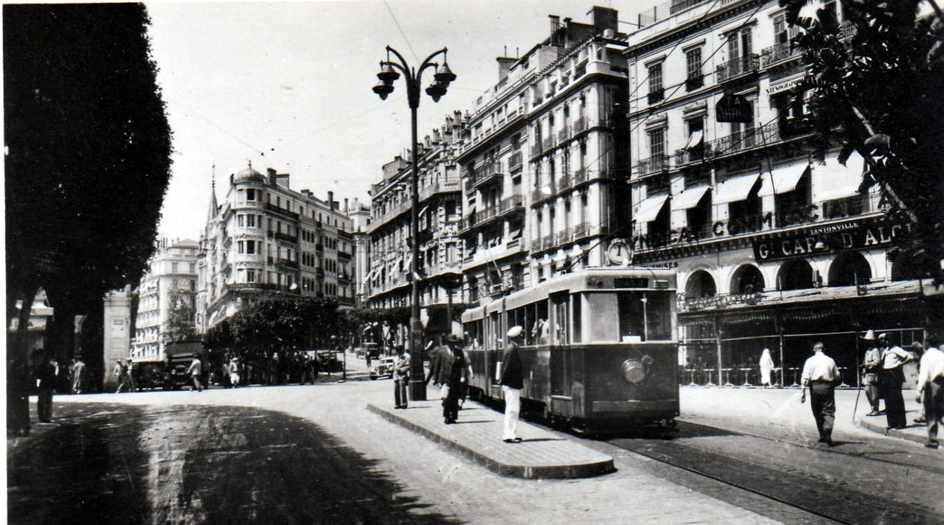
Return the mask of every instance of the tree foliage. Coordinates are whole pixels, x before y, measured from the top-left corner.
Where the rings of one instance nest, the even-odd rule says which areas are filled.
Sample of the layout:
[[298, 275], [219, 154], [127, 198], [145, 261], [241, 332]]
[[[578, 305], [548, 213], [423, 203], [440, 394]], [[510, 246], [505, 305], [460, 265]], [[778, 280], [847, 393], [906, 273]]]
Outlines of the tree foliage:
[[838, 143], [843, 147], [840, 158], [843, 163], [853, 151], [866, 158], [868, 169], [865, 185], [878, 185], [889, 205], [891, 218], [913, 223], [912, 236], [902, 237], [899, 257], [907, 257], [921, 267], [920, 275], [935, 274], [938, 261], [944, 257], [944, 179], [939, 172], [944, 162], [944, 96], [944, 50], [941, 46], [942, 28], [939, 18], [920, 15], [921, 0], [849, 0], [842, 2], [844, 23], [840, 26], [831, 13], [823, 9], [811, 13], [812, 2], [805, 0], [780, 0], [787, 9], [788, 22], [802, 29], [793, 43], [801, 48], [809, 68], [804, 87], [810, 90], [810, 114], [807, 121], [817, 132], [816, 142], [820, 153]]
[[[57, 315], [50, 334], [59, 353], [71, 351], [72, 316], [100, 308], [104, 292], [138, 281], [152, 252], [163, 198], [169, 181], [171, 137], [147, 36], [148, 16], [142, 4], [54, 5], [3, 5], [4, 82], [6, 227], [7, 313], [13, 314], [17, 300], [29, 306], [38, 287], [45, 288]], [[11, 360], [23, 359], [25, 339], [20, 333], [11, 345]], [[22, 363], [8, 363], [14, 375], [24, 373]], [[14, 376], [11, 393], [19, 382]]]

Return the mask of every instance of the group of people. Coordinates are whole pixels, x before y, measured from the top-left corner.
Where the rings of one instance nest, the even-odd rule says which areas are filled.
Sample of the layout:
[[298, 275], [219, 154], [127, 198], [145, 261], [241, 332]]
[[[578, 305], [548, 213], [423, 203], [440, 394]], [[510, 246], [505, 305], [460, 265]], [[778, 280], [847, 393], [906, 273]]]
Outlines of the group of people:
[[[885, 333], [876, 335], [869, 329], [861, 339], [869, 346], [862, 366], [863, 370], [866, 394], [871, 406], [870, 416], [881, 415], [879, 400], [885, 399], [885, 412], [888, 429], [903, 429], [907, 424], [902, 388], [904, 377], [903, 365], [914, 359], [913, 354], [889, 342]], [[915, 421], [927, 424], [928, 440], [926, 445], [930, 448], [939, 448], [938, 429], [944, 417], [944, 351], [940, 350], [941, 343], [937, 337], [932, 336], [927, 338], [927, 349], [919, 342], [912, 344], [913, 352], [920, 354], [919, 368], [916, 384], [916, 401], [922, 405], [923, 415]], [[820, 437], [819, 441], [832, 446], [832, 433], [835, 416], [835, 403], [834, 390], [841, 382], [840, 374], [834, 360], [825, 354], [823, 342], [816, 342], [813, 347], [813, 354], [804, 364], [802, 375], [803, 390], [800, 402], [805, 402], [808, 388], [810, 393], [811, 407]]]
[[[459, 411], [468, 391], [468, 384], [475, 377], [471, 362], [463, 347], [463, 338], [452, 334], [446, 337], [445, 343], [432, 349], [430, 356], [430, 368], [425, 380], [427, 386], [431, 380], [435, 386], [439, 387], [443, 410], [443, 418], [445, 425], [457, 423]], [[499, 379], [504, 396], [505, 404], [502, 439], [506, 443], [519, 443], [523, 440], [517, 434], [517, 426], [520, 415], [520, 397], [523, 386], [522, 364], [518, 350], [525, 332], [521, 326], [514, 326], [507, 332], [508, 342], [502, 356]], [[396, 364], [394, 377], [395, 401], [395, 409], [407, 408], [407, 399], [406, 386], [409, 381], [410, 355], [404, 352]]]
[[58, 360], [52, 357], [48, 352], [41, 350], [34, 357], [36, 363], [32, 370], [37, 392], [37, 417], [40, 422], [50, 422], [52, 417], [52, 403], [54, 392], [80, 394], [84, 392], [86, 381], [86, 366], [81, 357], [73, 358], [69, 367], [64, 368], [60, 366]]

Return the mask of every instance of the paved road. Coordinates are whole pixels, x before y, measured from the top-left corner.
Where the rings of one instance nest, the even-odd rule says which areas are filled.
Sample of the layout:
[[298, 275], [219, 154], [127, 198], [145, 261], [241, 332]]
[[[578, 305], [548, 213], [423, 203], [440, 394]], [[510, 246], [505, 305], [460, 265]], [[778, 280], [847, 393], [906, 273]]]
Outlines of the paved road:
[[[901, 457], [879, 448], [869, 455], [816, 449], [789, 442], [794, 433], [766, 436], [734, 427], [749, 417], [729, 419], [729, 430], [717, 430], [724, 418], [707, 427], [688, 424], [674, 441], [627, 437], [609, 442], [583, 441], [614, 457], [617, 473], [585, 480], [537, 481], [503, 478], [365, 410], [366, 402], [389, 402], [390, 380], [299, 386], [87, 396], [58, 399], [55, 424], [38, 426], [40, 434], [9, 447], [11, 523], [167, 523], [231, 522], [240, 523], [412, 523], [435, 522], [503, 523], [773, 523], [827, 523], [831, 502], [841, 496], [845, 505], [860, 505], [870, 489], [887, 509], [886, 521], [916, 522], [941, 508], [919, 488], [924, 483], [940, 483], [941, 473], [920, 470], [917, 458], [906, 472], [896, 465], [874, 469], [880, 459], [901, 463]], [[653, 459], [671, 459], [682, 467], [706, 470], [707, 477]], [[794, 492], [805, 494], [803, 502], [777, 496]], [[899, 512], [911, 504], [926, 514]], [[855, 446], [887, 446], [880, 440]], [[843, 477], [859, 468], [862, 472], [855, 479]]]

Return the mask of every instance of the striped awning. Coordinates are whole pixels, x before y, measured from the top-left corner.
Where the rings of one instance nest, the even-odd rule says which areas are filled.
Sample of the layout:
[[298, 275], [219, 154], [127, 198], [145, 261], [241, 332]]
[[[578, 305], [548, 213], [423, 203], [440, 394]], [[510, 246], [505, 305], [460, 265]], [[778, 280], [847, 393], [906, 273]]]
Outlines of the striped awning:
[[672, 210], [685, 210], [693, 208], [697, 206], [711, 188], [707, 185], [698, 185], [687, 189], [681, 193], [673, 197], [671, 205]]
[[719, 184], [715, 192], [715, 203], [717, 204], [741, 201], [746, 199], [757, 183], [760, 177], [760, 173], [751, 173], [732, 177]]
[[668, 195], [664, 194], [648, 198], [641, 202], [634, 214], [633, 219], [638, 223], [644, 223], [653, 221], [656, 218], [668, 199]]

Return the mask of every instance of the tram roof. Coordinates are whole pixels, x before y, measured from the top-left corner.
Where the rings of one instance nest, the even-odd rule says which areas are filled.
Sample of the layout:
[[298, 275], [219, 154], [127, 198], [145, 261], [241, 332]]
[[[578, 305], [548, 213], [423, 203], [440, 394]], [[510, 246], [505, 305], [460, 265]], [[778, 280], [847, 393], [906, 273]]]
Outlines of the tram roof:
[[[632, 290], [674, 291], [676, 287], [676, 270], [670, 269], [639, 267], [602, 267], [598, 268], [588, 268], [553, 278], [526, 289], [517, 291], [482, 306], [467, 309], [462, 315], [463, 322], [481, 319], [492, 312], [518, 308], [559, 292], [588, 292]], [[637, 282], [630, 286], [626, 283], [618, 283], [616, 279], [642, 279], [646, 279], [646, 286], [639, 286]], [[660, 281], [659, 285], [654, 281]]]

